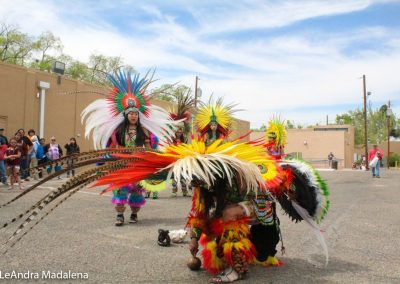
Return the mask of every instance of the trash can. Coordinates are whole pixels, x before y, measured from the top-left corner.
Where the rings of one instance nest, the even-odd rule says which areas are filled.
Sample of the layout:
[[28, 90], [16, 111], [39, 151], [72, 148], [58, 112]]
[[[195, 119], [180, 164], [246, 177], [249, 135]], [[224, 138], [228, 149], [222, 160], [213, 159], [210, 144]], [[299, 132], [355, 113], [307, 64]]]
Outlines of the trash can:
[[338, 168], [338, 161], [336, 160], [332, 160], [332, 169], [333, 169], [337, 170]]

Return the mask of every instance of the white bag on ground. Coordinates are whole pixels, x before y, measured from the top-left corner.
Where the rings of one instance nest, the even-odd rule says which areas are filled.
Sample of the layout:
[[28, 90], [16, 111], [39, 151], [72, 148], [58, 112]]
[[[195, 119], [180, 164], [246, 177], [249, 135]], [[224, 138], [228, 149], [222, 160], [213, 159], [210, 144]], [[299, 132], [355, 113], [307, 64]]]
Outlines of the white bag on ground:
[[187, 231], [183, 229], [179, 229], [181, 230], [174, 230], [169, 232], [169, 237], [170, 237], [172, 242], [175, 243], [181, 243], [185, 240], [187, 233]]

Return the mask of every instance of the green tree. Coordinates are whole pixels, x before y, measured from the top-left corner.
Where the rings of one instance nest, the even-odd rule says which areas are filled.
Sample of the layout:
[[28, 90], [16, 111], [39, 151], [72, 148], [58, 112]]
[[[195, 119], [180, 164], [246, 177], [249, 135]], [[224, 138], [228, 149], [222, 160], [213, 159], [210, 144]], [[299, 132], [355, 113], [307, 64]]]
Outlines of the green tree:
[[33, 50], [37, 57], [31, 64], [31, 68], [37, 68], [41, 70], [50, 72], [52, 69], [53, 63], [62, 55], [63, 45], [60, 38], [56, 37], [52, 32], [46, 31], [41, 34], [37, 39], [37, 40], [33, 42]]
[[66, 70], [66, 75], [67, 75], [73, 79], [75, 79], [85, 81], [89, 81], [90, 77], [90, 71], [88, 66], [84, 63], [75, 60], [68, 64]]
[[189, 87], [185, 85], [167, 84], [163, 84], [163, 85], [159, 87], [154, 89], [151, 92], [156, 95], [154, 96], [158, 99], [173, 102], [177, 102], [179, 97], [191, 91], [190, 87]]
[[101, 85], [111, 85], [106, 74], [112, 74], [118, 69], [122, 67], [127, 71], [136, 72], [134, 67], [128, 64], [124, 64], [124, 60], [119, 56], [113, 57], [95, 53], [91, 54], [88, 63], [81, 62], [66, 54], [62, 53], [63, 49], [63, 45], [59, 37], [48, 31], [44, 32], [36, 38], [31, 37], [19, 31], [17, 27], [4, 23], [0, 23], [0, 61], [38, 69], [45, 71], [51, 72], [54, 62], [60, 61], [66, 64], [65, 75], [74, 79], [82, 80]]
[[[370, 105], [367, 110], [368, 139], [369, 143], [380, 143], [386, 140], [388, 136], [388, 132], [386, 112], [387, 107], [388, 106], [384, 105], [377, 109], [373, 109]], [[355, 144], [360, 145], [364, 144], [365, 131], [364, 128], [364, 113], [362, 109], [358, 109], [336, 116], [336, 124], [347, 124], [351, 125], [355, 127]], [[394, 114], [391, 118], [391, 129], [398, 129], [400, 125], [399, 121]]]
[[118, 69], [123, 68], [126, 70], [133, 72], [136, 72], [134, 67], [130, 65], [124, 64], [123, 60], [120, 56], [116, 57], [110, 57], [100, 54], [94, 53], [90, 55], [88, 66], [89, 70], [89, 78], [88, 80], [92, 83], [103, 85], [111, 85], [107, 78], [107, 74], [111, 74], [115, 73]]
[[258, 128], [252, 128], [251, 130], [254, 132], [265, 132], [267, 130], [267, 126], [264, 124], [263, 124]]
[[0, 60], [8, 63], [21, 65], [25, 65], [29, 59], [33, 48], [32, 43], [32, 39], [26, 34], [22, 33], [14, 26], [1, 23], [0, 26]]
[[289, 120], [287, 120], [286, 123], [286, 128], [289, 129], [294, 129], [295, 127], [295, 126], [294, 122], [293, 122]]

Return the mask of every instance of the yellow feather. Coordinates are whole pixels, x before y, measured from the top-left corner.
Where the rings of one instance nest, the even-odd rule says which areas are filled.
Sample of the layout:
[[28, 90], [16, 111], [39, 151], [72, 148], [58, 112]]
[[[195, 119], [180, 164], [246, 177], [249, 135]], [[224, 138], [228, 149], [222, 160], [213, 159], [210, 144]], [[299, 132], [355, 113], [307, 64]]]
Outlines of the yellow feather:
[[221, 99], [214, 103], [210, 101], [207, 105], [203, 105], [199, 108], [195, 119], [197, 127], [202, 130], [210, 124], [212, 116], [216, 119], [216, 121], [222, 128], [227, 129], [229, 128], [232, 120], [232, 113], [234, 112], [232, 109], [234, 105], [230, 105], [224, 106]]

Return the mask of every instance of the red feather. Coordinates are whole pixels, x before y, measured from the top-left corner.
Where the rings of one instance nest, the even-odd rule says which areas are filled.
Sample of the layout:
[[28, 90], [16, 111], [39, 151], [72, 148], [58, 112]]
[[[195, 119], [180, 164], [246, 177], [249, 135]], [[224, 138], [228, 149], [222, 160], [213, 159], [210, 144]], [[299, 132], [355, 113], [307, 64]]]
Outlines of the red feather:
[[96, 181], [96, 183], [92, 186], [97, 186], [110, 185], [102, 193], [115, 189], [134, 183], [141, 181], [150, 177], [161, 169], [167, 166], [176, 161], [176, 158], [171, 157], [167, 157], [161, 156], [154, 152], [135, 152], [137, 153], [125, 154], [117, 154], [113, 156], [123, 159], [139, 158], [139, 160], [129, 162], [123, 169], [116, 171], [105, 176]]

